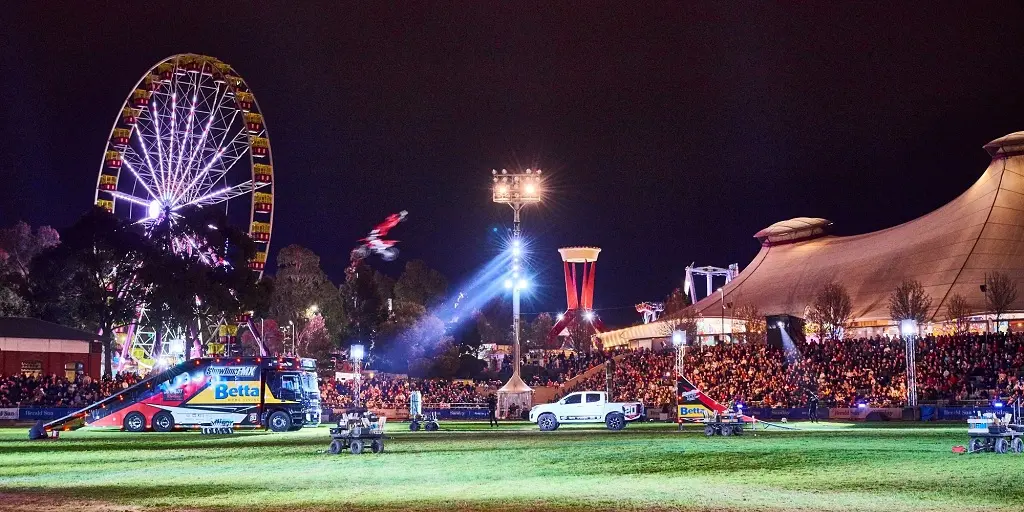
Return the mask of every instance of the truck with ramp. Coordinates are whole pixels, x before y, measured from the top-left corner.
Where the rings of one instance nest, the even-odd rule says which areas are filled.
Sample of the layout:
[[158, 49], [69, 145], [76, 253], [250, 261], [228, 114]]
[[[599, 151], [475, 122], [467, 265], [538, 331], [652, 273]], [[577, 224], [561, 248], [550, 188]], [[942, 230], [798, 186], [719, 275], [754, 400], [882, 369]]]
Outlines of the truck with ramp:
[[266, 428], [278, 432], [319, 425], [321, 412], [315, 360], [286, 357], [248, 357], [244, 358], [197, 358], [187, 360], [165, 370], [153, 373], [141, 381], [98, 402], [42, 426], [49, 435], [86, 426], [119, 428], [131, 432], [153, 431], [166, 432], [181, 428], [194, 429], [213, 424], [230, 425], [239, 428]]

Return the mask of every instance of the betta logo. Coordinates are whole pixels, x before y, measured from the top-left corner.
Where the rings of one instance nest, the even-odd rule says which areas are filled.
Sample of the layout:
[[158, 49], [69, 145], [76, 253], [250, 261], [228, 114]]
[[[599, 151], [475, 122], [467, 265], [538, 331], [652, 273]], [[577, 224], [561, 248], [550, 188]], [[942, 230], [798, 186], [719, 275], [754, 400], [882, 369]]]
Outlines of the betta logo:
[[243, 385], [235, 387], [230, 387], [226, 384], [220, 384], [215, 387], [215, 399], [221, 400], [238, 397], [259, 397], [259, 387], [251, 387], [247, 385]]

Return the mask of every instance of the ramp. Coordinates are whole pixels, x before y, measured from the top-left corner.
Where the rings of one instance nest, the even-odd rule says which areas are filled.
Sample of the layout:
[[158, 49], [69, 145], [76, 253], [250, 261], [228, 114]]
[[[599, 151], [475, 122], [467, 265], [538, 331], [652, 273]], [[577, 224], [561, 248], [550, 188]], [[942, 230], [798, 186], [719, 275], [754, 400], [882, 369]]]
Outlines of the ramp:
[[[698, 423], [709, 417], [713, 413], [721, 413], [727, 410], [726, 406], [708, 396], [684, 376], [680, 375], [677, 378], [677, 400], [678, 404], [677, 417], [679, 422]], [[757, 423], [785, 430], [800, 430], [796, 428], [758, 420], [752, 416], [742, 415], [743, 422]]]
[[159, 384], [179, 375], [187, 370], [187, 361], [158, 373], [152, 374], [134, 385], [111, 395], [97, 402], [65, 416], [44, 424], [44, 428], [46, 432], [75, 430], [84, 426], [89, 422], [106, 416], [132, 404], [155, 390]]

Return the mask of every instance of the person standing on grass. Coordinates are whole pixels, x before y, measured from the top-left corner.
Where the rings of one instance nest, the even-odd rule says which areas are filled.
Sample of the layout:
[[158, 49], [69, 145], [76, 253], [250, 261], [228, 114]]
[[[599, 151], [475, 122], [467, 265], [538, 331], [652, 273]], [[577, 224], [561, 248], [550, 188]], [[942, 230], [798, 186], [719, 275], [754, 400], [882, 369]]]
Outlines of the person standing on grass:
[[487, 399], [487, 403], [489, 414], [489, 426], [494, 427], [498, 426], [496, 415], [497, 403], [497, 397], [492, 392]]
[[813, 423], [818, 423], [817, 413], [818, 403], [819, 400], [816, 394], [809, 390], [808, 391], [808, 401], [807, 403], [809, 420]]

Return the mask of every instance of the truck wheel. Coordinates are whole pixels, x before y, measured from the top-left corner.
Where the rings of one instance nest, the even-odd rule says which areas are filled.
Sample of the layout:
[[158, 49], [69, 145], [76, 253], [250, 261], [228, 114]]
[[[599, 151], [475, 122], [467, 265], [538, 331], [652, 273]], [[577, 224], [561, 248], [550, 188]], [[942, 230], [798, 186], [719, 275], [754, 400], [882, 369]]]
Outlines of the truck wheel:
[[712, 425], [708, 425], [706, 426], [705, 427], [704, 432], [707, 437], [712, 437], [715, 435], [716, 431], [715, 427]]
[[1021, 437], [1016, 437], [1011, 441], [1010, 446], [1010, 451], [1014, 453], [1020, 454], [1020, 453], [1024, 452], [1024, 441]]
[[994, 450], [996, 453], [1003, 454], [1007, 452], [1009, 447], [1009, 443], [1004, 438], [1000, 438], [995, 441], [995, 446]]
[[420, 429], [420, 425], [418, 421], [414, 420], [410, 422], [409, 429], [409, 430], [415, 432], [419, 430]]
[[268, 424], [271, 430], [275, 432], [286, 432], [292, 427], [292, 423], [290, 415], [283, 411], [275, 411], [268, 417]]
[[329, 446], [328, 451], [329, 453], [334, 455], [339, 454], [342, 450], [342, 443], [338, 440], [332, 440]]
[[626, 426], [626, 422], [623, 414], [618, 412], [614, 412], [609, 414], [606, 418], [606, 425], [609, 430], [613, 431], [617, 431], [621, 430]]
[[744, 430], [743, 426], [739, 425], [737, 425], [734, 430], [734, 435], [740, 436], [743, 435]]
[[439, 430], [439, 426], [436, 422], [432, 421], [428, 421], [425, 426], [425, 430], [431, 432]]
[[356, 439], [351, 441], [350, 448], [350, 452], [354, 455], [358, 455], [362, 453], [363, 449], [363, 440]]
[[172, 414], [166, 411], [162, 411], [155, 414], [152, 419], [152, 426], [154, 431], [159, 432], [171, 432], [174, 428], [175, 424]]
[[143, 432], [146, 428], [146, 422], [145, 417], [141, 412], [133, 411], [126, 415], [123, 421], [123, 430], [130, 432]]
[[384, 444], [382, 440], [377, 439], [371, 442], [371, 449], [373, 453], [380, 453], [384, 451]]
[[550, 413], [545, 413], [540, 415], [538, 419], [538, 426], [541, 431], [553, 431], [558, 428], [559, 424], [554, 414]]
[[729, 425], [723, 425], [721, 429], [721, 435], [724, 436], [731, 436], [733, 433], [733, 427]]

